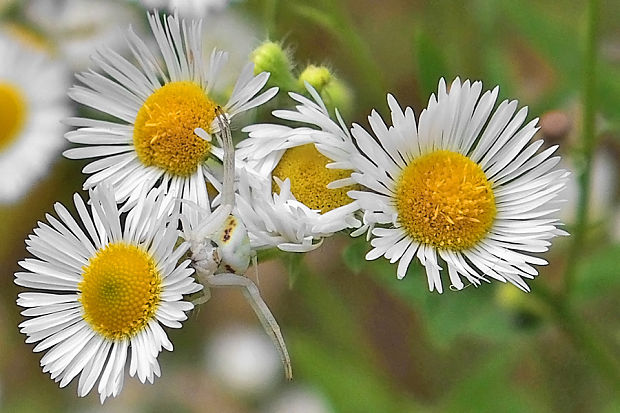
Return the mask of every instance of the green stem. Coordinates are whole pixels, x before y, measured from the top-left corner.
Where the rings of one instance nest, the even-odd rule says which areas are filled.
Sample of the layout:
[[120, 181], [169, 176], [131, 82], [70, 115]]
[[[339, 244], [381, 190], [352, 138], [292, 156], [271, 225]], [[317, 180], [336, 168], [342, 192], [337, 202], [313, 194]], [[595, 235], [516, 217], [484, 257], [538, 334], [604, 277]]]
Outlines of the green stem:
[[564, 295], [554, 293], [539, 283], [532, 292], [536, 296], [545, 304], [548, 306], [554, 319], [558, 325], [571, 339], [575, 347], [582, 352], [586, 361], [594, 366], [616, 391], [620, 393], [620, 362], [608, 348], [604, 346], [598, 336], [593, 330], [571, 307]]
[[576, 221], [573, 233], [572, 243], [569, 249], [566, 266], [564, 290], [560, 294], [556, 294], [539, 285], [535, 291], [538, 295], [550, 308], [556, 322], [571, 338], [575, 346], [586, 356], [586, 360], [595, 366], [605, 378], [609, 380], [614, 389], [620, 392], [620, 362], [587, 324], [571, 307], [570, 294], [574, 288], [576, 271], [588, 228], [588, 218], [592, 162], [597, 143], [595, 125], [595, 118], [597, 110], [596, 88], [597, 84], [597, 60], [598, 28], [600, 4], [599, 0], [590, 0], [588, 4], [586, 38], [583, 78], [583, 131], [579, 157], [578, 182], [580, 190], [578, 200]]
[[277, 5], [278, 0], [264, 0], [264, 4], [263, 15], [264, 23], [267, 39], [272, 39], [275, 35], [275, 28]]
[[577, 175], [579, 187], [579, 192], [576, 217], [576, 222], [573, 233], [572, 243], [569, 251], [565, 276], [565, 289], [564, 293], [568, 296], [572, 290], [575, 281], [576, 269], [580, 254], [583, 247], [588, 226], [589, 201], [591, 189], [590, 185], [592, 170], [593, 157], [597, 143], [595, 125], [595, 118], [597, 110], [596, 88], [597, 84], [597, 48], [598, 42], [599, 0], [591, 0], [588, 2], [587, 15], [586, 44], [585, 50], [583, 78], [583, 129], [581, 146], [578, 160], [581, 164]]
[[329, 31], [345, 48], [352, 61], [351, 66], [359, 69], [360, 80], [364, 87], [360, 89], [365, 91], [358, 96], [366, 104], [374, 106], [378, 101], [384, 101], [387, 91], [383, 74], [375, 57], [344, 7], [340, 2], [331, 2], [327, 2], [330, 9], [330, 13], [318, 9], [312, 6], [297, 5], [294, 9], [297, 13], [312, 20]]

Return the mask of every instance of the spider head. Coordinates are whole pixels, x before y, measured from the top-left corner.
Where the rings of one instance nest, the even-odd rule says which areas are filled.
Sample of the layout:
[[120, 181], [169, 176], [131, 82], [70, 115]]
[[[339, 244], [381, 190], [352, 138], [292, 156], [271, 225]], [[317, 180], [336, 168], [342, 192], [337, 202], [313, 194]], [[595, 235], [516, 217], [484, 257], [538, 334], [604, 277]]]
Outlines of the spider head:
[[195, 267], [201, 271], [208, 274], [215, 274], [221, 262], [218, 245], [212, 240], [207, 238], [207, 239], [198, 240], [194, 239], [190, 240], [191, 259]]

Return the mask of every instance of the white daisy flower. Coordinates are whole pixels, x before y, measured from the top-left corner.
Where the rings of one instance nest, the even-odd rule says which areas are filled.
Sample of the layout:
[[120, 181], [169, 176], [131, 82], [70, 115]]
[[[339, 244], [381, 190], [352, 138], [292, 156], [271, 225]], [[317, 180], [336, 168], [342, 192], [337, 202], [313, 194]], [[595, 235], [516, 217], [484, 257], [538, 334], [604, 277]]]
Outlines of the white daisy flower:
[[294, 198], [290, 189], [290, 181], [287, 177], [280, 185], [280, 192], [272, 192], [272, 183], [264, 177], [257, 175], [249, 169], [239, 168], [237, 172], [237, 188], [235, 214], [243, 220], [249, 237], [251, 248], [255, 250], [267, 249], [276, 247], [286, 252], [307, 252], [317, 248], [322, 244], [322, 235], [313, 230], [316, 223], [314, 211]]
[[[97, 53], [92, 58], [106, 75], [93, 72], [83, 73], [77, 77], [85, 85], [72, 88], [69, 94], [74, 100], [115, 117], [120, 121], [104, 121], [80, 118], [70, 119], [68, 123], [81, 128], [66, 135], [71, 142], [88, 145], [66, 151], [65, 156], [72, 158], [101, 158], [87, 165], [83, 171], [92, 175], [85, 181], [84, 188], [90, 188], [105, 180], [113, 186], [119, 203], [129, 198], [131, 205], [138, 193], [137, 189], [146, 182], [150, 188], [160, 183], [174, 196], [181, 198], [190, 192], [205, 191], [205, 179], [211, 180], [218, 188], [217, 181], [204, 162], [211, 155], [222, 158], [222, 149], [212, 145], [211, 135], [219, 130], [214, 114], [220, 105], [209, 94], [226, 60], [226, 53], [214, 50], [209, 60], [204, 58], [201, 40], [201, 21], [186, 22], [174, 16], [164, 17], [163, 23], [157, 15], [148, 15], [149, 20], [165, 64], [165, 70], [143, 42], [130, 30], [127, 38], [138, 67], [132, 64], [108, 48]], [[257, 95], [269, 78], [268, 72], [253, 76], [253, 63], [248, 63], [242, 71], [229, 99], [221, 108], [228, 118], [267, 102], [278, 92], [276, 87]]]
[[243, 398], [257, 398], [272, 391], [280, 382], [279, 378], [280, 372], [279, 357], [272, 344], [260, 330], [251, 328], [245, 325], [229, 326], [214, 333], [205, 349], [205, 365], [208, 369], [207, 374], [221, 384], [230, 392]]
[[142, 198], [125, 217], [123, 226], [111, 189], [98, 187], [90, 193], [92, 205], [89, 210], [79, 195], [74, 194], [74, 201], [80, 220], [76, 221], [64, 206], [57, 202], [55, 209], [59, 219], [47, 214], [48, 224], [40, 223], [26, 242], [28, 251], [35, 256], [18, 263], [27, 271], [15, 273], [15, 283], [33, 291], [20, 293], [16, 304], [27, 309], [21, 313], [29, 319], [20, 324], [20, 331], [27, 335], [26, 343], [40, 342], [33, 348], [35, 352], [47, 351], [41, 360], [42, 369], [63, 387], [79, 375], [78, 396], [86, 396], [99, 380], [97, 388], [102, 403], [109, 396], [115, 397], [122, 389], [126, 364], [129, 360], [129, 376], [137, 375], [141, 382], [152, 381], [161, 374], [156, 355], [164, 348], [171, 351], [173, 347], [162, 327], [180, 328], [193, 304], [183, 301], [183, 295], [199, 291], [202, 287], [194, 282], [188, 260], [178, 264], [179, 258], [189, 249], [186, 242], [176, 248], [178, 213], [167, 214], [161, 191], [153, 190]]
[[364, 218], [386, 226], [373, 229], [372, 249], [365, 258], [371, 260], [385, 255], [392, 263], [399, 261], [397, 275], [401, 279], [415, 256], [425, 268], [430, 290], [443, 291], [440, 274], [446, 266], [452, 287], [461, 290], [464, 286], [461, 277], [476, 286], [489, 278], [512, 283], [523, 290], [530, 291], [524, 279], [532, 279], [538, 272], [532, 265], [545, 265], [547, 261], [531, 254], [547, 251], [552, 237], [565, 234], [557, 217], [557, 195], [564, 187], [569, 174], [564, 170], [553, 169], [560, 159], [551, 156], [557, 147], [552, 147], [537, 154], [543, 140], [530, 141], [537, 130], [537, 118], [522, 126], [528, 114], [525, 107], [516, 112], [518, 102], [505, 100], [491, 115], [499, 90], [487, 91], [481, 96], [482, 82], [461, 82], [457, 77], [448, 92], [443, 78], [439, 84], [438, 96], [431, 95], [428, 107], [421, 113], [417, 124], [412, 108], [407, 107], [404, 113], [393, 96], [387, 95], [393, 125], [388, 127], [374, 110], [368, 119], [376, 140], [359, 125], [353, 125], [352, 134], [361, 152], [352, 162], [358, 164], [352, 178], [369, 190], [348, 192], [368, 213]]
[[65, 128], [59, 122], [69, 114], [65, 93], [68, 84], [69, 74], [62, 64], [51, 59], [42, 51], [26, 45], [0, 33], [0, 203], [15, 202], [29, 190], [33, 184], [45, 174], [65, 142], [62, 136]]
[[166, 8], [172, 12], [178, 11], [179, 14], [183, 17], [206, 17], [209, 13], [223, 10], [228, 4], [230, 0], [141, 0], [141, 3], [147, 8]]
[[37, 26], [49, 41], [53, 42], [62, 58], [74, 69], [81, 70], [88, 68], [93, 50], [104, 45], [124, 54], [127, 50], [123, 31], [118, 27], [125, 27], [140, 20], [140, 14], [125, 1], [103, 0], [29, 0], [24, 7], [25, 17]]
[[[285, 236], [289, 243], [299, 243], [309, 248], [316, 245], [308, 240], [319, 240], [341, 230], [361, 227], [361, 222], [354, 216], [359, 208], [356, 202], [347, 196], [347, 191], [357, 188], [350, 176], [352, 170], [341, 169], [342, 161], [348, 161], [347, 154], [354, 150], [348, 130], [338, 112], [338, 122], [333, 121], [319, 95], [311, 86], [306, 85], [314, 101], [292, 92], [290, 96], [299, 103], [295, 110], [275, 110], [274, 115], [285, 120], [304, 123], [310, 126], [292, 128], [283, 125], [271, 124], [252, 125], [245, 128], [250, 136], [238, 145], [239, 157], [250, 171], [246, 177], [249, 183], [242, 192], [251, 198], [239, 201], [240, 205], [247, 204], [254, 210], [260, 206], [277, 212], [274, 218], [264, 217], [271, 221], [280, 221], [286, 232], [295, 236]], [[264, 223], [260, 232], [273, 234], [273, 223]], [[293, 220], [289, 223], [284, 222], [285, 218]], [[252, 177], [256, 174], [264, 179]], [[252, 214], [257, 217], [263, 214]], [[240, 215], [246, 220], [246, 215]]]

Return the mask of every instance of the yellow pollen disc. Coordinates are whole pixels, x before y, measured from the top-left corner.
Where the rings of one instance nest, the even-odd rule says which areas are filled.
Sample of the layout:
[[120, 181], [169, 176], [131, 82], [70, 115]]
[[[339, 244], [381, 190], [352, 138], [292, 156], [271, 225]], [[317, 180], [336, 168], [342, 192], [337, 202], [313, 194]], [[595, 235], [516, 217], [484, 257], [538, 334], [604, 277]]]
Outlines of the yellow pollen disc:
[[[300, 145], [286, 150], [272, 174], [282, 180], [289, 178], [291, 183], [291, 191], [297, 200], [312, 209], [319, 210], [324, 213], [350, 203], [352, 199], [347, 196], [347, 191], [359, 188], [355, 185], [336, 189], [328, 189], [327, 185], [331, 182], [336, 180], [350, 177], [352, 171], [339, 169], [327, 169], [326, 165], [332, 161], [320, 153], [313, 144]], [[271, 190], [276, 191], [277, 183], [273, 182]]]
[[146, 166], [154, 165], [172, 174], [180, 176], [188, 176], [193, 174], [210, 153], [211, 144], [195, 134], [194, 130], [199, 127], [210, 133], [210, 126], [215, 117], [215, 110], [217, 106], [207, 95], [201, 86], [195, 83], [187, 81], [179, 81], [166, 84], [157, 90], [147, 98], [137, 115], [135, 122], [133, 139], [138, 158]]
[[4, 149], [13, 143], [23, 128], [26, 115], [26, 101], [21, 91], [14, 86], [8, 83], [4, 83], [0, 82], [0, 151]]
[[399, 222], [408, 234], [416, 241], [442, 249], [461, 250], [471, 248], [483, 238], [492, 226], [496, 213], [495, 200], [491, 185], [480, 166], [464, 155], [446, 150], [440, 150], [422, 156], [414, 160], [403, 170], [396, 187], [395, 201]]
[[78, 286], [81, 293], [80, 301], [84, 309], [83, 319], [97, 332], [108, 339], [115, 340], [131, 337], [141, 331], [154, 316], [160, 300], [162, 278], [157, 270], [154, 259], [145, 251], [138, 246], [117, 242], [108, 245], [98, 251], [89, 261], [88, 265], [83, 268], [83, 279]]

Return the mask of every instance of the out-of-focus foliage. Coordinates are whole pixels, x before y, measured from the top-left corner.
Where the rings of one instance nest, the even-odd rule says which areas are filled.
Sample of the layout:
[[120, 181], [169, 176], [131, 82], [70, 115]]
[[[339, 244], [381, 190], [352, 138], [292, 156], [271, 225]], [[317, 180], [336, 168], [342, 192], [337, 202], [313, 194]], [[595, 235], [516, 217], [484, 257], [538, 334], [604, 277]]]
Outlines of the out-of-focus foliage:
[[[496, 283], [457, 292], [429, 293], [422, 270], [414, 266], [403, 280], [396, 280], [395, 268], [384, 259], [368, 262], [363, 258], [369, 247], [363, 238], [336, 237], [304, 258], [286, 256], [260, 266], [260, 289], [278, 319], [289, 346], [294, 372], [294, 384], [279, 382], [271, 392], [250, 399], [222, 386], [203, 362], [205, 343], [231, 322], [257, 326], [257, 321], [238, 292], [215, 291], [214, 297], [178, 331], [171, 332], [176, 351], [162, 354], [162, 377], [149, 387], [131, 379], [120, 397], [99, 408], [96, 396], [78, 400], [74, 383], [62, 390], [41, 371], [31, 345], [25, 345], [16, 327], [22, 318], [14, 302], [18, 291], [11, 280], [17, 261], [27, 255], [22, 241], [55, 201], [67, 202], [83, 181], [80, 163], [59, 159], [51, 173], [18, 205], [0, 207], [0, 338], [0, 410], [9, 412], [70, 411], [196, 412], [200, 411], [269, 413], [271, 402], [292, 385], [303, 384], [327, 400], [323, 411], [345, 413], [438, 412], [620, 412], [620, 394], [555, 321], [552, 310], [537, 293], [538, 289], [561, 291], [570, 238], [557, 240], [538, 278], [529, 283], [534, 292], [529, 295]], [[390, 92], [420, 113], [441, 77], [483, 80], [485, 88], [501, 85], [500, 99], [513, 98], [530, 107], [529, 119], [559, 110], [570, 119], [569, 133], [561, 136], [559, 154], [578, 166], [583, 72], [585, 2], [542, 0], [441, 2], [425, 0], [233, 1], [223, 13], [258, 25], [254, 47], [269, 39], [289, 49], [296, 76], [309, 64], [324, 65], [353, 92], [346, 121], [363, 123], [373, 107], [387, 118], [385, 95]], [[617, 187], [620, 158], [620, 1], [602, 1], [597, 94], [598, 103], [597, 127], [606, 148], [612, 155], [616, 189], [613, 206], [592, 218], [569, 301], [616, 360], [620, 359], [620, 238], [620, 192]], [[27, 1], [0, 10], [4, 23], [31, 24], [20, 9]], [[274, 122], [268, 111], [292, 102], [284, 94], [256, 115], [258, 121]], [[214, 31], [212, 37], [235, 35]], [[142, 13], [138, 1], [129, 5]], [[144, 29], [144, 19], [134, 23]], [[575, 223], [566, 222], [570, 233]], [[206, 19], [219, 19], [217, 12]]]

